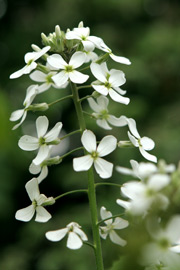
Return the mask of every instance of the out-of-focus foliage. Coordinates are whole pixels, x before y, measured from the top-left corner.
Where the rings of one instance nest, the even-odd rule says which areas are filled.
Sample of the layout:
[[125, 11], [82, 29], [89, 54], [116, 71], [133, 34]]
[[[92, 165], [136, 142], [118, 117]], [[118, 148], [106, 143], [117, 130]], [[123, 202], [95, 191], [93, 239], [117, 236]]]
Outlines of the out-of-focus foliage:
[[[81, 224], [86, 232], [90, 235], [90, 222], [87, 198], [82, 195], [72, 195], [61, 200], [50, 209], [53, 219], [46, 224], [38, 224], [33, 221], [27, 224], [15, 221], [14, 214], [16, 210], [29, 204], [24, 186], [31, 176], [28, 172], [28, 168], [32, 155], [22, 151], [17, 147], [17, 142], [22, 133], [33, 127], [37, 115], [29, 114], [26, 124], [17, 131], [10, 131], [13, 124], [8, 121], [11, 111], [21, 108], [26, 89], [31, 82], [26, 75], [16, 80], [9, 80], [9, 75], [24, 65], [23, 57], [26, 52], [31, 51], [31, 43], [41, 46], [40, 32], [48, 33], [54, 31], [55, 25], [59, 24], [62, 29], [73, 28], [83, 19], [85, 26], [89, 26], [93, 35], [102, 37], [115, 54], [129, 57], [133, 64], [127, 67], [121, 66], [127, 77], [126, 89], [132, 102], [127, 106], [111, 104], [112, 112], [118, 116], [122, 114], [136, 119], [139, 131], [142, 136], [146, 135], [156, 141], [156, 147], [153, 153], [159, 158], [163, 158], [169, 162], [177, 163], [179, 159], [180, 147], [179, 139], [180, 129], [180, 88], [180, 78], [179, 74], [180, 66], [180, 2], [176, 0], [95, 0], [90, 1], [80, 0], [37, 0], [0, 0], [0, 52], [1, 56], [0, 67], [0, 171], [0, 218], [1, 234], [0, 257], [0, 269], [7, 270], [67, 270], [71, 269], [90, 270], [94, 269], [94, 257], [88, 246], [74, 252], [65, 248], [65, 240], [59, 243], [50, 243], [45, 239], [44, 234], [47, 230], [61, 228], [71, 221], [75, 221]], [[41, 185], [43, 192], [48, 196], [55, 196], [74, 188], [86, 188], [86, 174], [73, 172], [71, 159], [70, 158], [58, 166], [50, 168], [49, 176]], [[68, 132], [77, 127], [73, 108], [71, 102], [65, 101], [60, 108], [57, 104], [45, 114], [50, 118], [52, 125], [62, 119], [65, 131]], [[98, 206], [104, 205], [115, 213], [120, 210], [115, 201], [119, 196], [119, 189], [99, 187], [97, 191], [98, 201]], [[117, 270], [119, 266], [127, 263], [123, 261], [116, 261], [123, 249], [115, 246], [108, 240], [102, 241], [106, 268], [113, 266], [112, 270]], [[143, 160], [136, 149], [124, 149], [117, 152], [113, 158], [117, 165], [128, 166], [131, 159]], [[46, 99], [52, 101], [64, 95], [64, 92], [60, 93], [55, 88], [42, 95], [42, 99]], [[122, 140], [127, 138], [126, 129], [114, 129], [115, 135]], [[123, 181], [123, 177], [114, 172], [114, 181]], [[109, 61], [109, 65], [119, 69], [120, 65]], [[94, 124], [91, 119], [87, 119], [89, 129]], [[103, 135], [96, 126], [97, 133]]]

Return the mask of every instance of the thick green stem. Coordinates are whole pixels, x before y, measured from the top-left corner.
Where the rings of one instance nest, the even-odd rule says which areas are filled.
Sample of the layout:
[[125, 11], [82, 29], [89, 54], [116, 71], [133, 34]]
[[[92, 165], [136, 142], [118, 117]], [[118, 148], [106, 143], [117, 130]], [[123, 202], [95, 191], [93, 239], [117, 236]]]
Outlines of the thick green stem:
[[[94, 247], [94, 251], [96, 260], [96, 264], [97, 270], [104, 270], [102, 254], [101, 243], [99, 231], [99, 229], [97, 225], [98, 223], [98, 217], [97, 208], [96, 195], [94, 177], [93, 172], [93, 168], [90, 168], [88, 172], [88, 194], [90, 211], [91, 215], [92, 228]], [[78, 93], [78, 90], [75, 84], [71, 83], [71, 86], [74, 103], [79, 123], [80, 128], [82, 132], [86, 129], [86, 126], [82, 109], [81, 104]], [[87, 154], [86, 152], [85, 150], [85, 154]]]

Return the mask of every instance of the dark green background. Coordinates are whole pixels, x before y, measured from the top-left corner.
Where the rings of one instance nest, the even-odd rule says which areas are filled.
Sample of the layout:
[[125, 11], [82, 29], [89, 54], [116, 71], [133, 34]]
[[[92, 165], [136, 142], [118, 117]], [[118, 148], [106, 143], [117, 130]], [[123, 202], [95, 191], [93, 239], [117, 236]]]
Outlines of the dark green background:
[[[72, 195], [61, 200], [53, 207], [49, 209], [54, 218], [46, 224], [39, 224], [32, 221], [27, 224], [19, 222], [14, 219], [15, 211], [29, 204], [29, 200], [24, 188], [25, 183], [32, 178], [27, 169], [35, 153], [28, 153], [18, 149], [17, 142], [23, 132], [22, 127], [15, 131], [11, 131], [13, 124], [9, 122], [9, 117], [12, 111], [21, 108], [26, 89], [32, 83], [27, 75], [15, 80], [9, 80], [9, 75], [24, 66], [23, 56], [26, 52], [31, 51], [31, 43], [41, 46], [40, 32], [47, 34], [54, 31], [55, 25], [59, 24], [62, 30], [76, 27], [81, 20], [90, 27], [92, 35], [100, 36], [115, 54], [128, 57], [132, 62], [131, 66], [120, 65], [109, 61], [109, 67], [121, 69], [126, 73], [127, 82], [124, 87], [127, 91], [127, 96], [131, 98], [131, 102], [128, 106], [111, 103], [111, 108], [116, 116], [125, 115], [136, 119], [139, 132], [142, 136], [149, 136], [155, 141], [156, 147], [152, 152], [158, 157], [177, 164], [179, 160], [180, 144], [180, 108], [179, 104], [180, 92], [179, 86], [180, 78], [179, 74], [180, 66], [180, 2], [176, 0], [86, 0], [28, 0], [11, 1], [0, 0], [0, 131], [0, 226], [1, 230], [0, 253], [0, 269], [5, 270], [85, 270], [95, 270], [92, 251], [86, 246], [77, 251], [70, 251], [65, 246], [65, 240], [58, 243], [50, 243], [44, 238], [44, 233], [48, 230], [61, 228], [71, 221], [78, 221], [90, 237], [90, 222], [86, 196]], [[72, 189], [87, 187], [86, 174], [73, 172], [71, 158], [64, 161], [59, 167], [50, 168], [49, 176], [41, 185], [42, 192], [49, 196], [55, 196]], [[69, 132], [77, 128], [76, 120], [71, 102], [65, 102], [50, 109], [46, 114], [53, 126], [58, 120], [63, 122], [65, 131]], [[102, 205], [118, 214], [119, 208], [114, 201], [119, 197], [119, 190], [104, 187], [97, 191], [98, 199], [98, 208]], [[143, 160], [137, 149], [124, 149], [111, 156], [116, 165], [129, 166], [129, 159]], [[112, 244], [109, 240], [102, 242], [106, 268], [110, 268], [113, 261], [119, 258], [122, 249]], [[55, 89], [51, 90], [38, 97], [37, 101], [53, 100], [66, 94]], [[114, 129], [114, 133], [120, 140], [127, 139], [126, 129]], [[97, 126], [95, 130], [100, 138], [111, 132], [101, 132]], [[115, 171], [112, 179], [117, 182], [122, 179]], [[37, 116], [29, 114], [26, 121], [34, 120]], [[87, 119], [88, 128], [93, 128], [92, 120]], [[74, 139], [79, 143], [79, 136]], [[24, 123], [23, 128], [28, 130]]]

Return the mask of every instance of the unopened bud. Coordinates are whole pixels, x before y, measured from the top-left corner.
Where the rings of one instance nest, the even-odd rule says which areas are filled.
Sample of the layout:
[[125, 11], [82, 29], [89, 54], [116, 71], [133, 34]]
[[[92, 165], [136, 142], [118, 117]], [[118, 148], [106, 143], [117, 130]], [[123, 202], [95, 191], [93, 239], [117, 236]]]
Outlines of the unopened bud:
[[134, 147], [134, 146], [131, 141], [119, 141], [117, 145], [119, 146], [117, 147], [123, 148]]
[[55, 203], [55, 199], [52, 197], [47, 198], [46, 200], [42, 205], [42, 206], [53, 205]]
[[28, 109], [28, 110], [35, 111], [46, 111], [49, 107], [47, 103], [40, 103], [38, 104], [34, 104], [29, 106]]
[[41, 50], [41, 48], [34, 44], [31, 45], [31, 46], [33, 50], [37, 52]]
[[55, 28], [56, 37], [61, 37], [61, 33], [60, 26], [58, 25], [56, 25]]

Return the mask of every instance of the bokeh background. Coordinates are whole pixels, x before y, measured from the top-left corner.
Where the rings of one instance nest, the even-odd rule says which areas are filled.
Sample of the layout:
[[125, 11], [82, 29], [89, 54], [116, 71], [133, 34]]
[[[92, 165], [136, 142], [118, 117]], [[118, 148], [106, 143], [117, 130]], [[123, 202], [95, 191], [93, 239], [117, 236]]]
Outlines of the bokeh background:
[[[127, 96], [131, 98], [131, 103], [127, 106], [110, 104], [113, 112], [116, 116], [125, 115], [136, 119], [139, 132], [143, 136], [149, 136], [155, 141], [156, 147], [152, 152], [160, 159], [164, 159], [169, 163], [178, 163], [180, 150], [180, 91], [179, 87], [180, 83], [180, 4], [179, 0], [58, 0], [0, 0], [0, 126], [0, 226], [1, 230], [0, 243], [0, 269], [5, 270], [85, 270], [95, 269], [93, 253], [87, 245], [77, 251], [70, 251], [65, 246], [65, 240], [58, 243], [50, 243], [45, 239], [44, 234], [47, 230], [62, 228], [71, 221], [79, 222], [90, 237], [90, 220], [86, 196], [80, 195], [72, 195], [62, 199], [50, 209], [54, 218], [46, 224], [39, 224], [32, 221], [27, 224], [14, 220], [15, 211], [30, 204], [24, 188], [25, 183], [31, 179], [28, 168], [34, 154], [21, 151], [17, 145], [18, 140], [23, 133], [31, 131], [34, 127], [34, 121], [38, 115], [29, 114], [27, 121], [22, 127], [15, 131], [11, 130], [13, 124], [8, 121], [11, 112], [21, 107], [24, 99], [26, 88], [32, 83], [27, 75], [15, 80], [9, 80], [9, 75], [24, 65], [23, 55], [31, 49], [31, 43], [41, 46], [40, 32], [47, 34], [54, 31], [54, 27], [58, 24], [63, 30], [75, 28], [81, 20], [91, 28], [92, 35], [100, 36], [115, 54], [128, 57], [132, 62], [131, 66], [120, 65], [109, 61], [109, 67], [121, 69], [125, 72], [127, 81], [124, 87], [127, 91]], [[87, 183], [86, 174], [73, 172], [72, 165], [72, 158], [68, 158], [59, 166], [50, 168], [49, 176], [41, 185], [42, 192], [49, 196], [56, 196], [69, 190], [86, 187]], [[76, 120], [71, 102], [66, 101], [50, 109], [46, 114], [53, 126], [57, 121], [62, 121], [64, 125], [64, 132], [69, 132], [77, 128]], [[115, 214], [120, 210], [115, 201], [119, 195], [119, 189], [107, 187], [102, 187], [97, 190], [99, 208], [102, 204]], [[118, 264], [112, 263], [120, 257], [122, 249], [112, 244], [109, 240], [102, 242], [106, 269], [118, 270]], [[136, 149], [124, 149], [111, 156], [116, 165], [129, 166], [129, 159], [144, 161]], [[53, 101], [66, 93], [52, 89], [35, 100], [42, 102], [48, 100]], [[88, 128], [93, 128], [100, 138], [111, 132], [102, 131], [94, 125], [93, 120], [87, 118]], [[127, 129], [115, 129], [114, 133], [120, 140], [127, 139]], [[75, 144], [67, 140], [63, 146], [65, 150], [79, 143], [79, 137], [74, 136]], [[115, 171], [112, 178], [116, 182], [125, 181]], [[86, 102], [83, 107], [88, 110]]]

